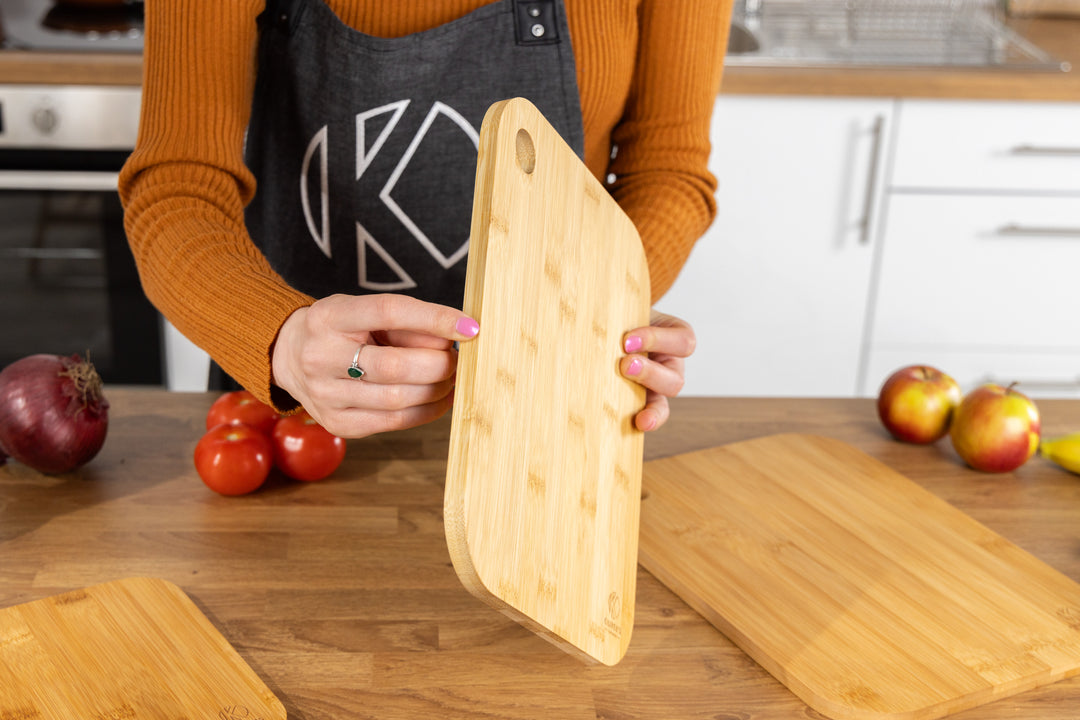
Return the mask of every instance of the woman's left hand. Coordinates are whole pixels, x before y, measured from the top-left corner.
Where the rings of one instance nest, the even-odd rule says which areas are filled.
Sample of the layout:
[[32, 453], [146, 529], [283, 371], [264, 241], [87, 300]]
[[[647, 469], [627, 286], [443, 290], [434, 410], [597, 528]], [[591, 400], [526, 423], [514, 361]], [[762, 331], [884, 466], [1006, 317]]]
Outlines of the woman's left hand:
[[662, 426], [670, 416], [668, 397], [673, 397], [680, 392], [685, 382], [684, 360], [693, 353], [696, 343], [696, 337], [690, 325], [683, 320], [654, 311], [650, 319], [651, 325], [629, 331], [623, 338], [624, 350], [629, 354], [620, 361], [620, 370], [624, 376], [646, 387], [646, 405], [635, 417], [635, 426], [642, 431], [653, 431]]

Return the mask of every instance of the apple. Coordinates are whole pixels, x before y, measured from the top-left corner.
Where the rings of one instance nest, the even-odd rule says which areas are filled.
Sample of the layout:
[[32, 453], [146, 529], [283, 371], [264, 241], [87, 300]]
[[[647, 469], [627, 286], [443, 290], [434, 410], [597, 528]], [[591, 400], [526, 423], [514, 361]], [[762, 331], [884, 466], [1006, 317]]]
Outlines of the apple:
[[925, 365], [912, 365], [897, 370], [886, 379], [879, 392], [877, 406], [880, 419], [892, 436], [901, 441], [917, 444], [928, 444], [934, 442], [947, 435], [955, 409], [961, 403], [961, 393], [958, 383], [949, 375], [933, 367]]
[[991, 383], [977, 387], [965, 396], [957, 410], [950, 431], [950, 438], [957, 453], [971, 467], [984, 472], [1009, 472], [1019, 467], [1032, 457], [1039, 446], [1041, 423], [1036, 405], [1025, 395], [1014, 389], [1015, 383], [1007, 387]]

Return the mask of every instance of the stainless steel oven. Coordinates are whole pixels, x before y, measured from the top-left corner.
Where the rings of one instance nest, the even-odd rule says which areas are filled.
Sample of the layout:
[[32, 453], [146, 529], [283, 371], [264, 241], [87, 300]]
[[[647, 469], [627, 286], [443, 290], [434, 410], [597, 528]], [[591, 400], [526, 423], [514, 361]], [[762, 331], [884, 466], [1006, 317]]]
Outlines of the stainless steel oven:
[[[6, 84], [0, 75], [0, 366], [32, 353], [88, 353], [107, 383], [163, 384], [162, 319], [143, 294], [124, 232], [117, 188], [117, 173], [133, 148], [137, 133], [141, 92], [136, 86]], [[0, 17], [5, 35], [3, 52], [138, 52], [141, 48], [141, 3], [124, 3], [103, 16], [89, 7], [69, 10], [51, 0], [1, 0]]]

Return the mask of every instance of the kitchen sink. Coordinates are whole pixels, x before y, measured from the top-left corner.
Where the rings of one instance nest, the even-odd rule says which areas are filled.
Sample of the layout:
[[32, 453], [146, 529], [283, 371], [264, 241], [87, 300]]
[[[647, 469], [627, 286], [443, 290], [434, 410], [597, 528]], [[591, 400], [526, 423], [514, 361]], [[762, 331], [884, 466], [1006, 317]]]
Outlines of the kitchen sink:
[[761, 52], [761, 45], [755, 32], [750, 31], [745, 25], [733, 22], [730, 29], [727, 51], [728, 55], [744, 55]]
[[762, 0], [736, 3], [725, 62], [730, 66], [849, 67], [947, 67], [981, 69], [1013, 69], [1029, 71], [1070, 71], [1070, 67], [1005, 26], [996, 3], [967, 0], [827, 0], [808, 2], [795, 0]]

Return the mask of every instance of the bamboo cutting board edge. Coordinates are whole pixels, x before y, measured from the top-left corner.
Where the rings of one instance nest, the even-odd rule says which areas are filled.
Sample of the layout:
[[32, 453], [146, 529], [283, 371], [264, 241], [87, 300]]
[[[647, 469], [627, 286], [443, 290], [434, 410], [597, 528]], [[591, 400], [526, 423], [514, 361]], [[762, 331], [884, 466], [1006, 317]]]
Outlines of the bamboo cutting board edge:
[[66, 720], [76, 717], [96, 718], [209, 717], [232, 711], [263, 720], [286, 720], [285, 707], [180, 587], [161, 578], [133, 577], [104, 583], [0, 609], [0, 717]]
[[[464, 504], [465, 476], [448, 466], [445, 493], [448, 500], [444, 508], [444, 522], [448, 548], [455, 571], [463, 584], [470, 593], [500, 612], [566, 652], [592, 663], [593, 658], [562, 638], [552, 633], [550, 629], [515, 608], [489, 589], [479, 575], [467, 539]], [[483, 281], [487, 258], [487, 243], [476, 241], [486, 233], [485, 223], [491, 216], [491, 197], [496, 174], [484, 171], [478, 159], [472, 219], [468, 274], [463, 310], [475, 318], [483, 318]], [[502, 101], [489, 108], [483, 121], [478, 158], [495, 156], [498, 137], [495, 128], [508, 101]], [[470, 361], [467, 343], [461, 349], [464, 359], [459, 356], [458, 387], [474, 387], [476, 364]], [[455, 455], [451, 452], [450, 463], [454, 463]]]
[[[528, 152], [535, 151], [536, 174], [527, 181], [541, 188], [552, 165], [570, 171], [556, 191], [568, 196], [580, 189], [582, 212], [607, 213], [620, 223], [605, 240], [603, 262], [618, 266], [609, 256], [630, 252], [629, 293], [607, 291], [598, 310], [590, 304], [595, 298], [582, 298], [580, 307], [569, 307], [564, 297], [550, 297], [550, 285], [569, 275], [547, 256], [524, 278], [518, 303], [535, 303], [534, 291], [554, 304], [572, 326], [580, 313], [622, 310], [623, 304], [633, 304], [633, 317], [618, 329], [593, 319], [592, 335], [607, 333], [604, 342], [617, 350], [622, 332], [648, 323], [649, 280], [643, 250], [634, 227], [598, 182], [528, 101], [517, 98], [496, 103], [488, 111], [481, 129], [464, 311], [479, 319], [482, 336], [461, 346], [445, 493], [444, 520], [447, 543], [455, 570], [469, 592], [565, 651], [589, 663], [615, 664], [624, 654], [632, 632], [637, 560], [637, 529], [644, 439], [632, 426], [632, 411], [644, 404], [644, 389], [620, 377], [615, 356], [603, 368], [603, 383], [620, 383], [618, 398], [604, 403], [605, 414], [620, 424], [614, 450], [605, 445], [597, 453], [612, 452], [625, 459], [612, 470], [634, 500], [613, 511], [583, 489], [580, 505], [593, 515], [623, 512], [626, 527], [613, 538], [586, 538], [585, 544], [623, 543], [619, 587], [599, 600], [590, 594], [592, 605], [610, 609], [606, 618], [589, 620], [589, 629], [558, 608], [539, 619], [524, 606], [540, 602], [522, 596], [535, 591], [521, 584], [529, 581], [552, 605], [579, 592], [546, 579], [542, 571], [507, 569], [505, 578], [495, 577], [475, 553], [491, 553], [490, 542], [477, 542], [491, 516], [479, 512], [485, 501], [476, 499], [477, 475], [484, 465], [527, 465], [530, 459], [502, 456], [504, 447], [497, 447], [496, 457], [475, 458], [469, 442], [503, 431], [476, 399], [501, 384], [508, 395], [522, 388], [501, 366], [496, 377], [478, 377], [479, 346], [494, 329], [486, 317], [485, 299], [491, 294], [489, 274], [504, 269], [489, 262], [489, 235], [500, 241], [529, 230], [516, 227], [503, 210], [513, 192], [519, 192], [526, 202], [534, 202], [527, 191], [498, 184], [513, 163], [529, 162]], [[550, 212], [542, 220], [553, 235], [581, 233], [573, 206], [566, 213]], [[523, 518], [521, 524], [537, 529], [560, 525], [558, 520]], [[521, 148], [518, 125], [535, 135], [535, 148]], [[561, 491], [560, 478], [541, 478], [535, 484]], [[527, 526], [515, 542], [534, 543], [560, 539], [530, 538]], [[532, 352], [543, 334], [522, 332]], [[520, 548], [508, 550], [503, 565], [515, 565]], [[580, 252], [595, 253], [584, 261], [600, 265], [597, 249], [583, 246]], [[584, 415], [569, 419], [584, 430], [590, 419]], [[593, 562], [601, 570], [611, 564], [604, 559]], [[543, 392], [566, 392], [557, 385]], [[499, 196], [501, 205], [493, 209], [492, 198]], [[558, 428], [559, 419], [550, 417], [550, 426]], [[601, 489], [615, 480], [601, 478]], [[518, 440], [501, 436], [511, 446]], [[501, 338], [510, 344], [518, 339]]]
[[[1080, 674], [1080, 585], [870, 456], [839, 441], [821, 436], [786, 434], [765, 437], [646, 462], [643, 481], [646, 497], [642, 504], [641, 564], [804, 702], [825, 715], [841, 720], [888, 718], [892, 720], [928, 720]], [[835, 687], [820, 687], [812, 672], [785, 656], [782, 637], [785, 627], [782, 616], [762, 611], [757, 619], [747, 615], [743, 600], [725, 598], [724, 593], [754, 593], [752, 573], [736, 570], [729, 576], [709, 565], [739, 567], [710, 557], [710, 549], [717, 553], [725, 532], [740, 543], [731, 547], [766, 562], [757, 580], [764, 589], [763, 601], [797, 610], [804, 597], [776, 598], [785, 589], [773, 586], [768, 554], [741, 535], [736, 522], [726, 527], [720, 503], [729, 499], [719, 489], [755, 472], [753, 460], [758, 459], [773, 476], [786, 461], [803, 457], [812, 465], [822, 463], [812, 450], [791, 447], [803, 443], [827, 449], [835, 461], [850, 461], [858, 470], [839, 469], [842, 478], [865, 480], [865, 472], [881, 472], [884, 488], [868, 487], [867, 494], [887, 508], [894, 502], [896, 517], [882, 516], [882, 532], [869, 531], [868, 540], [898, 544], [889, 534], [892, 529], [909, 527], [926, 534], [928, 545], [951, 561], [969, 554], [972, 567], [957, 567], [960, 577], [969, 570], [993, 581], [979, 591], [1009, 605], [1032, 629], [1020, 639], [995, 637], [956, 647], [968, 653], [977, 652], [981, 641], [986, 656], [965, 658], [990, 675], [996, 670], [1011, 671], [1011, 679], [979, 685], [966, 678], [971, 691], [951, 696], [917, 687], [920, 668], [900, 668], [910, 673], [908, 697], [927, 692], [922, 706], [873, 711], [855, 705], [868, 698], [846, 697]], [[777, 506], [770, 510], [767, 501], [786, 502], [786, 497], [762, 498], [763, 511], [783, 518], [772, 523], [810, 523], [808, 510]], [[993, 658], [992, 648], [1025, 639], [1015, 657]], [[900, 603], [897, 618], [905, 623], [919, 622], [918, 614]], [[943, 583], [944, 570], [930, 566], [923, 568], [930, 578]], [[715, 462], [715, 477], [701, 478], [704, 461]], [[854, 668], [862, 665], [857, 646], [845, 660]], [[876, 641], [889, 640], [894, 627], [882, 627]], [[713, 518], [699, 513], [701, 507], [716, 508]], [[945, 604], [939, 611], [949, 618], [955, 608]], [[765, 617], [772, 617], [776, 625], [766, 627]], [[783, 547], [781, 537], [778, 551], [795, 555]], [[959, 608], [958, 617], [975, 610]], [[812, 498], [815, 489], [799, 489]], [[927, 656], [942, 650], [926, 647]], [[1011, 625], [999, 633], [1017, 632]], [[935, 524], [943, 527], [942, 533], [933, 532]], [[908, 638], [895, 631], [900, 643]], [[713, 527], [693, 527], [696, 521]], [[943, 547], [946, 537], [955, 547]], [[947, 646], [948, 638], [933, 641]], [[902, 546], [898, 556], [907, 562]], [[824, 465], [812, 470], [824, 473]]]

